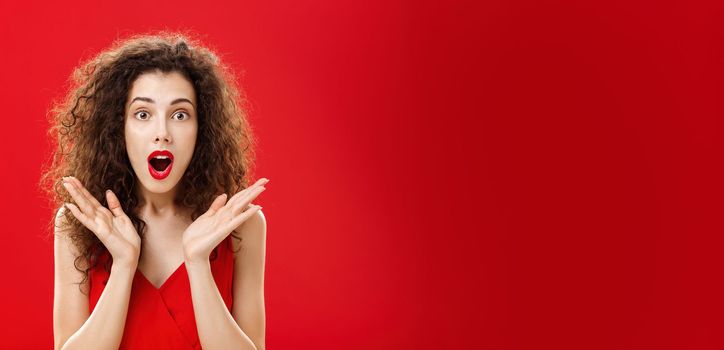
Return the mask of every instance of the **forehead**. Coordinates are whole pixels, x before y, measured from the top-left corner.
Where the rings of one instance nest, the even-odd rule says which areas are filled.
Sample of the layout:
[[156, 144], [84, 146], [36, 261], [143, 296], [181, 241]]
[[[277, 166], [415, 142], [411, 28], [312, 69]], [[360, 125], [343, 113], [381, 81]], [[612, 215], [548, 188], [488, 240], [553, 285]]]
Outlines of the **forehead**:
[[192, 101], [196, 106], [195, 93], [194, 88], [189, 80], [180, 73], [175, 71], [169, 72], [154, 71], [140, 74], [132, 84], [127, 97], [127, 103], [132, 99], [139, 96], [151, 98], [158, 103], [166, 104], [175, 99], [180, 98], [187, 98]]

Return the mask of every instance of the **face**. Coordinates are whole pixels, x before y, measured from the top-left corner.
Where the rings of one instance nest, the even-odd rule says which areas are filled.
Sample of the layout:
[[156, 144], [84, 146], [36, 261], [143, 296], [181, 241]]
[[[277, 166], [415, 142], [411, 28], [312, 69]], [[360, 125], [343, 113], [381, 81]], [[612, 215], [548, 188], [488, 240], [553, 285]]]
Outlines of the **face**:
[[154, 193], [167, 193], [175, 187], [188, 167], [194, 151], [198, 128], [196, 95], [193, 86], [184, 76], [177, 72], [164, 73], [156, 71], [140, 75], [132, 84], [125, 105], [125, 139], [128, 156], [133, 169], [142, 186], [147, 190]]

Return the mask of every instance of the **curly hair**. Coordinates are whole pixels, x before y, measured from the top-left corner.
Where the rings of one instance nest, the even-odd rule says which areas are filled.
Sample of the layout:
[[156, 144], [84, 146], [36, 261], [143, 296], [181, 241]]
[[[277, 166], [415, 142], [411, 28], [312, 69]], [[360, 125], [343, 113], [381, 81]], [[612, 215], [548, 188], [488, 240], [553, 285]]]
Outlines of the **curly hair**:
[[[206, 211], [216, 196], [222, 193], [234, 194], [248, 187], [254, 156], [255, 141], [247, 116], [246, 100], [236, 82], [232, 69], [221, 62], [218, 55], [188, 34], [162, 31], [152, 34], [140, 34], [117, 40], [110, 47], [75, 68], [71, 77], [68, 91], [64, 98], [54, 101], [48, 115], [50, 140], [56, 142], [55, 149], [40, 179], [40, 188], [46, 193], [54, 208], [62, 207], [64, 202], [71, 202], [72, 198], [62, 187], [62, 177], [71, 175], [77, 178], [100, 203], [107, 207], [104, 191], [109, 188], [115, 193], [140, 236], [144, 236], [146, 224], [136, 213], [140, 203], [134, 188], [138, 182], [127, 155], [124, 134], [125, 100], [135, 79], [141, 74], [159, 70], [164, 73], [179, 72], [191, 82], [197, 96], [198, 131], [196, 145], [189, 166], [180, 181], [180, 189], [173, 203], [189, 209], [193, 221]], [[82, 285], [89, 276], [89, 271], [98, 264], [98, 258], [108, 250], [98, 238], [65, 209], [61, 226], [69, 226], [68, 236], [80, 254], [74, 261], [75, 268], [83, 273]], [[52, 237], [57, 221], [54, 217], [48, 227]], [[103, 267], [110, 272], [111, 260]], [[210, 259], [215, 260], [217, 253], [215, 248]], [[241, 240], [234, 230], [231, 235], [236, 239]]]

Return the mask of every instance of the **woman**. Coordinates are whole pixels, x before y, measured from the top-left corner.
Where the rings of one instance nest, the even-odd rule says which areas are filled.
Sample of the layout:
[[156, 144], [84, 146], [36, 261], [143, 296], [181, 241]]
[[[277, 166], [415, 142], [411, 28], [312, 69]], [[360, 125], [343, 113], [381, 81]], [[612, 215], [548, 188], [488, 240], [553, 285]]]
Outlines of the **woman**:
[[266, 223], [259, 206], [251, 204], [270, 180], [263, 178], [247, 187], [253, 156], [253, 138], [232, 73], [211, 50], [183, 35], [163, 32], [155, 35], [137, 36], [118, 42], [75, 70], [69, 95], [53, 107], [51, 136], [57, 140], [57, 148], [42, 181], [59, 208], [54, 219], [55, 288], [54, 293], [54, 336], [56, 349], [219, 349], [264, 349], [265, 313], [263, 287]]

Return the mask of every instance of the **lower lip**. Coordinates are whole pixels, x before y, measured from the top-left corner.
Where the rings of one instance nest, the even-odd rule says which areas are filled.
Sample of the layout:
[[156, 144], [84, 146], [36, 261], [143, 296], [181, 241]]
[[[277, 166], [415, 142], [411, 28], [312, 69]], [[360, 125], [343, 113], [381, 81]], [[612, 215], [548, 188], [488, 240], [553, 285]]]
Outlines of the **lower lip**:
[[154, 169], [150, 162], [148, 162], [148, 168], [151, 175], [154, 179], [161, 180], [165, 179], [170, 173], [173, 165], [173, 160], [169, 165], [164, 171], [160, 172]]

